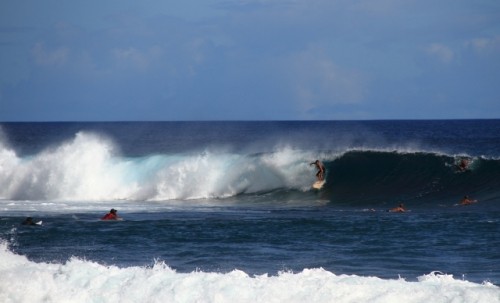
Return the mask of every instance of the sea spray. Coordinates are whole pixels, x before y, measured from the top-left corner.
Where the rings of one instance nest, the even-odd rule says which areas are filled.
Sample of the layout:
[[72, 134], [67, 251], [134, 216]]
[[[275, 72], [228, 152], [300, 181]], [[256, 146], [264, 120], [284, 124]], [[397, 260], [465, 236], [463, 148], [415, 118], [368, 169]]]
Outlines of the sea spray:
[[47, 149], [40, 153], [29, 157], [21, 158], [14, 156], [10, 153], [2, 153], [2, 162], [6, 162], [0, 176], [2, 184], [8, 185], [0, 189], [2, 197], [17, 200], [31, 200], [35, 199], [50, 200], [71, 200], [84, 199], [89, 200], [108, 199], [117, 199], [124, 196], [130, 196], [131, 184], [123, 184], [122, 179], [125, 175], [123, 169], [125, 162], [114, 163], [113, 145], [108, 141], [98, 136], [84, 133], [78, 133], [73, 140], [52, 148]]
[[3, 148], [0, 155], [3, 168], [0, 177], [3, 184], [0, 195], [7, 199], [18, 200], [86, 200], [90, 201], [127, 199], [132, 200], [160, 200], [218, 198], [228, 197], [246, 193], [255, 193], [283, 188], [307, 190], [313, 180], [313, 173], [308, 164], [310, 153], [287, 148], [270, 153], [249, 155], [207, 150], [197, 153], [191, 152], [184, 154], [161, 154], [138, 157], [123, 157], [116, 153], [112, 142], [94, 134], [78, 133], [73, 140], [45, 150], [32, 156], [20, 158], [11, 150]]

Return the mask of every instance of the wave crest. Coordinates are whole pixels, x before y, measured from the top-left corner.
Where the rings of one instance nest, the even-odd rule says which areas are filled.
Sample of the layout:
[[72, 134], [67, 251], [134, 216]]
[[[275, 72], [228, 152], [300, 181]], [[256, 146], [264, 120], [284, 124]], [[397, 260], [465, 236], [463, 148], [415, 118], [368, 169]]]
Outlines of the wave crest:
[[214, 198], [227, 197], [245, 193], [254, 193], [282, 188], [307, 189], [314, 175], [307, 164], [309, 154], [288, 148], [273, 153], [246, 155], [207, 150], [200, 153], [180, 154], [162, 154], [133, 158], [121, 157], [110, 140], [94, 134], [80, 132], [71, 140], [59, 146], [45, 150], [33, 156], [20, 158], [11, 150], [4, 146], [0, 150], [0, 182], [5, 185], [0, 191], [0, 196], [5, 199], [20, 200], [114, 200], [119, 199], [142, 200], [160, 200]]
[[[320, 193], [319, 199], [339, 204], [371, 205], [400, 200], [406, 201], [456, 199], [466, 194], [480, 194], [482, 199], [497, 199], [500, 195], [497, 189], [500, 188], [500, 160], [472, 157], [468, 170], [462, 173], [456, 170], [456, 163], [462, 156], [407, 150], [384, 150], [308, 151], [295, 149], [289, 146], [281, 147], [273, 152], [245, 154], [212, 149], [199, 152], [148, 155], [139, 157], [123, 157], [110, 139], [91, 133], [80, 132], [69, 141], [27, 157], [20, 157], [0, 140], [0, 197], [7, 200], [35, 200], [100, 201], [124, 200], [149, 201], [202, 199], [235, 197], [241, 194], [263, 196], [272, 201], [282, 198], [289, 199], [292, 192], [295, 200], [317, 200], [318, 196], [309, 189], [315, 178], [315, 168], [308, 164], [316, 159], [322, 160], [327, 168], [326, 183]], [[269, 198], [268, 193], [273, 193], [275, 198]]]

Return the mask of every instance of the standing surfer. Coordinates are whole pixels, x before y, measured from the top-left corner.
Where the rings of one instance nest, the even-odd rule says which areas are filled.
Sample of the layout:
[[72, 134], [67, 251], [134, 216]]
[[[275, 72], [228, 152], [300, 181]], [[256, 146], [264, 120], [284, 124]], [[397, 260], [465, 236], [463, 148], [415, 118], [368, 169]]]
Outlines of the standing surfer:
[[323, 164], [318, 160], [317, 160], [314, 162], [310, 163], [310, 165], [315, 165], [318, 170], [318, 171], [316, 175], [318, 181], [323, 181], [324, 179], [325, 172], [325, 168]]

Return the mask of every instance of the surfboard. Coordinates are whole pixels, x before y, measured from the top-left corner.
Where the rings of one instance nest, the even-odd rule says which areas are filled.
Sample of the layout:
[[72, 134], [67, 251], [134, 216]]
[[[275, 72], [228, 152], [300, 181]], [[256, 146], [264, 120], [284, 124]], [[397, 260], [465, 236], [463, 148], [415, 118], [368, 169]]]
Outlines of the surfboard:
[[315, 189], [321, 189], [325, 183], [325, 180], [320, 180], [322, 181], [317, 181], [313, 183], [312, 187]]

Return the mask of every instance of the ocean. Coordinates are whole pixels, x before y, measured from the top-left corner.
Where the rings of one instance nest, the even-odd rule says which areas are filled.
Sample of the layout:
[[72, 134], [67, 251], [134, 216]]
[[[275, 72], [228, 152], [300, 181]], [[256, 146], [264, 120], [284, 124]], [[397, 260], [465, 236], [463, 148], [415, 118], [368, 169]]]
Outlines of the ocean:
[[[500, 120], [392, 120], [388, 121], [239, 121], [197, 122], [108, 122], [0, 123], [0, 302], [374, 302], [500, 302]], [[326, 168], [325, 186], [318, 190], [311, 188], [316, 179], [315, 160], [320, 160]], [[99, 220], [112, 208], [117, 209], [120, 221]], [[28, 216], [40, 225], [29, 226], [20, 224]], [[463, 196], [469, 196], [476, 203], [460, 205]], [[402, 203], [406, 212], [388, 212]], [[465, 169], [458, 167], [466, 159]]]

